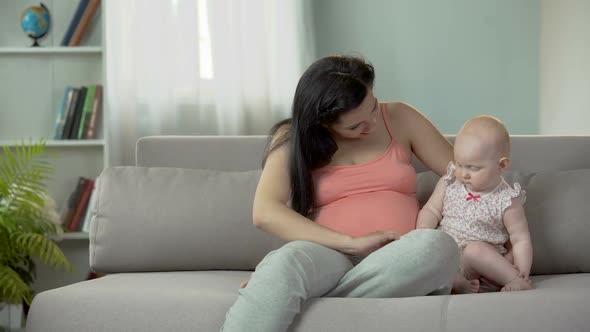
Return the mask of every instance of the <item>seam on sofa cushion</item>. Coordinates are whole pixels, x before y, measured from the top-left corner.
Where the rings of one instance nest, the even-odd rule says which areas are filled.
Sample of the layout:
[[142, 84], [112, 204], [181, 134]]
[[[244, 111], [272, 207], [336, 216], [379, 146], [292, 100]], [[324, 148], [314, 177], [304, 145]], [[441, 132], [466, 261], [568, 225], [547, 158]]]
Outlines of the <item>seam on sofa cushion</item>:
[[444, 303], [443, 304], [441, 309], [440, 320], [440, 326], [439, 330], [442, 332], [446, 332], [447, 330], [447, 322], [448, 308], [452, 295], [445, 295]]

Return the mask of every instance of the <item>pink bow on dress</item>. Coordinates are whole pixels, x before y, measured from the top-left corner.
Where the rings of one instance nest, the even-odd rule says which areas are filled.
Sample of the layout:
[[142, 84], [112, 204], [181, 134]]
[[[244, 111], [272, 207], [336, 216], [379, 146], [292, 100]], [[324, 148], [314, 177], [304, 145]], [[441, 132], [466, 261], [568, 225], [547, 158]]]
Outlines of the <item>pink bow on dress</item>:
[[479, 198], [482, 196], [480, 194], [474, 195], [473, 195], [470, 191], [466, 200], [468, 201], [473, 200], [477, 202], [479, 202]]

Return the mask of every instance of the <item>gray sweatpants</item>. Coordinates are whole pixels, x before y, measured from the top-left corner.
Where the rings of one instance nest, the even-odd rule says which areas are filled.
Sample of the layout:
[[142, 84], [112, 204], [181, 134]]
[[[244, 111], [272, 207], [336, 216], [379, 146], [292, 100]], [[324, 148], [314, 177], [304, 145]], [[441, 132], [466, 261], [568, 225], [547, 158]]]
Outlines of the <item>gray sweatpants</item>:
[[335, 250], [308, 241], [293, 241], [270, 253], [260, 262], [252, 276], [247, 287], [239, 290], [239, 297], [227, 313], [225, 323], [221, 330], [226, 332], [241, 331], [286, 331], [306, 300], [313, 297], [354, 297], [379, 298], [421, 296], [431, 294], [449, 294], [454, 276], [459, 270], [459, 251], [456, 242], [447, 234], [438, 230], [423, 229], [410, 232], [395, 241], [372, 253], [355, 266], [347, 256]]

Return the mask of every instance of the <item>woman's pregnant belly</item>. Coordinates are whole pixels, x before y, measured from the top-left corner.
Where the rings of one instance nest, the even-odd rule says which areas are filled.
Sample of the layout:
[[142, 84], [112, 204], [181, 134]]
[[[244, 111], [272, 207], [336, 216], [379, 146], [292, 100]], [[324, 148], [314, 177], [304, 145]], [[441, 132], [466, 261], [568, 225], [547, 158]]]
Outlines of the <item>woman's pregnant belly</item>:
[[386, 230], [393, 230], [398, 232], [403, 235], [414, 229], [419, 209], [417, 201], [415, 196], [410, 196], [392, 191], [378, 191], [353, 195], [343, 198], [317, 209], [314, 220], [319, 224], [336, 231], [353, 236], [362, 236], [375, 231]]

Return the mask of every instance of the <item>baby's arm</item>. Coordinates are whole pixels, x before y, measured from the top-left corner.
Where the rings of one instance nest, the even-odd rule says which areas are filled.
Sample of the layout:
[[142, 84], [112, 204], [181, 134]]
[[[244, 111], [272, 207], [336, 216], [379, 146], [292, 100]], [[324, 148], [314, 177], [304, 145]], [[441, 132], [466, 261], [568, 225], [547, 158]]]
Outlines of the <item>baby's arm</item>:
[[527, 221], [521, 201], [519, 198], [513, 198], [511, 206], [506, 209], [503, 217], [503, 221], [510, 236], [510, 241], [512, 244], [514, 263], [518, 268], [522, 276], [526, 279], [528, 279], [532, 263], [533, 250]]
[[418, 215], [417, 220], [416, 228], [419, 229], [435, 229], [442, 218], [443, 205], [445, 192], [447, 187], [447, 184], [444, 178], [445, 177], [441, 177], [438, 182], [433, 192], [428, 201], [420, 211]]

